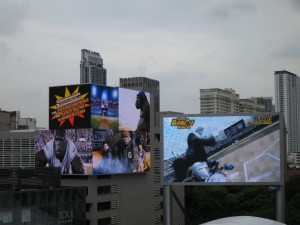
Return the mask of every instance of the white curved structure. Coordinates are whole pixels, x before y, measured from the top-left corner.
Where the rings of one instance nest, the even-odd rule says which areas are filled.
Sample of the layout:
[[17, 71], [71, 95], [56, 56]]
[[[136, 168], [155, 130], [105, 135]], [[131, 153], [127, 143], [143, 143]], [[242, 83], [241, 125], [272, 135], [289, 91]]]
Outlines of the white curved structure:
[[257, 217], [247, 216], [238, 216], [234, 217], [228, 217], [211, 221], [206, 223], [200, 224], [203, 225], [254, 225], [252, 224], [259, 225], [284, 225], [286, 224], [275, 221], [267, 219]]

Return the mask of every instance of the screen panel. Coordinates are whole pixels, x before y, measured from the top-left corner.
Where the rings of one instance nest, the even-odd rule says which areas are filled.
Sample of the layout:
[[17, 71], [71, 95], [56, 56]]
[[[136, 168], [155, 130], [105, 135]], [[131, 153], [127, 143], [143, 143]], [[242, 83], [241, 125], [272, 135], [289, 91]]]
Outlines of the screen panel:
[[67, 129], [90, 128], [91, 121], [90, 117], [90, 84], [80, 85], [58, 86], [49, 88], [49, 129]]
[[118, 130], [119, 124], [119, 91], [117, 87], [111, 87], [92, 84], [91, 87], [91, 103], [92, 101], [91, 110], [91, 127], [97, 129], [107, 129]]
[[146, 132], [150, 132], [150, 93], [142, 91], [131, 90], [129, 89], [119, 88], [119, 130], [142, 131]]
[[168, 184], [194, 185], [231, 184], [268, 184], [275, 185], [283, 183], [284, 149], [285, 138], [283, 134], [283, 118], [278, 114], [266, 114], [240, 115], [236, 114], [234, 115], [185, 115], [181, 117], [176, 116], [163, 116], [161, 119], [163, 138], [162, 145], [162, 155], [163, 159], [162, 172], [162, 184]]
[[35, 130], [35, 157], [36, 167], [61, 167], [61, 174], [70, 175], [70, 174], [83, 175], [92, 175], [92, 142], [93, 134], [92, 129], [70, 129], [48, 130]]
[[119, 131], [115, 132], [111, 130], [94, 130], [93, 155], [93, 175], [112, 174], [135, 173], [139, 173], [146, 172], [150, 170], [150, 136], [148, 132]]
[[[73, 172], [68, 165], [68, 169], [62, 169], [62, 174], [108, 175], [111, 174], [136, 173], [146, 172], [150, 170], [151, 165], [150, 148], [150, 93], [146, 92], [115, 87], [111, 87], [94, 84], [85, 84], [83, 85], [70, 85], [66, 86], [50, 87], [49, 102], [49, 126], [51, 130], [55, 130], [59, 133], [63, 131], [68, 135], [69, 130], [90, 129], [90, 139], [88, 145], [88, 151], [79, 151], [76, 144], [76, 151], [79, 155], [80, 161], [86, 160], [84, 172]], [[54, 163], [48, 157], [58, 158], [52, 148], [51, 150], [52, 154], [48, 156], [46, 165], [38, 158], [42, 156], [45, 162], [45, 154], [41, 155], [50, 140], [53, 147], [55, 138], [54, 131], [40, 131], [36, 135], [36, 150], [37, 166], [63, 166], [63, 162], [64, 158]], [[72, 136], [66, 138], [75, 138]]]

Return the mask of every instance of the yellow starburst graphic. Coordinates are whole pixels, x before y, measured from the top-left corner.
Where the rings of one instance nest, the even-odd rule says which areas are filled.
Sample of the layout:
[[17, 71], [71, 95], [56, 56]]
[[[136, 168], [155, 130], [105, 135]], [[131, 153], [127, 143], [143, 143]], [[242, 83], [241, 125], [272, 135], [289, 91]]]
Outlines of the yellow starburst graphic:
[[84, 114], [87, 110], [85, 108], [90, 106], [89, 102], [89, 98], [87, 98], [88, 93], [82, 94], [81, 94], [79, 90], [79, 86], [74, 90], [75, 91], [71, 94], [67, 87], [65, 89], [65, 93], [64, 97], [56, 95], [55, 96], [56, 100], [56, 104], [49, 108], [55, 111], [52, 111], [52, 116], [51, 120], [58, 120], [60, 128], [63, 124], [64, 124], [67, 119], [70, 123], [73, 128], [74, 124], [75, 117], [85, 118]]

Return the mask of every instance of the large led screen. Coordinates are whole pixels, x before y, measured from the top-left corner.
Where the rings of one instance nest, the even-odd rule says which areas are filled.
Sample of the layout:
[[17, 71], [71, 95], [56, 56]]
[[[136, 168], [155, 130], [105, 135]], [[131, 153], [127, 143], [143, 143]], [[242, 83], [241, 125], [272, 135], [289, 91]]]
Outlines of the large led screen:
[[121, 131], [116, 132], [112, 130], [94, 130], [93, 155], [93, 175], [110, 174], [135, 173], [139, 173], [149, 171], [150, 167], [150, 138], [149, 133], [145, 132]]
[[49, 129], [63, 129], [86, 128], [90, 128], [91, 121], [90, 118], [90, 104], [91, 106], [90, 97], [90, 84], [84, 85], [75, 85], [65, 86], [49, 87]]
[[240, 115], [208, 116], [199, 115], [195, 116], [186, 115], [181, 117], [173, 116], [162, 117], [162, 126], [163, 140], [162, 144], [163, 152], [163, 175], [163, 184], [193, 184], [207, 185], [216, 183], [221, 184], [283, 184], [283, 176], [284, 157], [283, 148], [285, 140], [283, 133], [283, 120], [279, 114], [261, 114], [259, 115]]
[[131, 90], [122, 88], [119, 88], [119, 130], [139, 131], [148, 132], [150, 131], [150, 94], [146, 92], [140, 91]]
[[61, 167], [61, 174], [67, 174], [92, 175], [92, 145], [93, 133], [92, 129], [56, 129], [52, 130], [35, 130], [35, 163], [36, 167]]
[[[151, 166], [150, 155], [150, 93], [146, 92], [115, 87], [111, 87], [94, 84], [83, 84], [79, 85], [74, 85], [51, 87], [49, 89], [49, 126], [51, 131], [37, 131], [36, 142], [36, 166], [54, 166], [62, 168], [62, 174], [108, 175], [110, 174], [139, 173], [149, 171]], [[65, 139], [74, 141], [74, 153], [72, 156], [78, 164], [82, 165], [83, 171], [76, 168], [77, 163], [73, 165], [73, 161], [68, 159], [68, 148], [64, 146], [65, 152], [55, 151], [54, 149], [59, 148], [55, 136], [56, 129], [59, 134], [64, 131]], [[89, 129], [88, 137], [79, 141], [76, 139], [81, 136], [70, 134], [85, 129]], [[85, 145], [85, 150], [83, 150], [81, 145]]]
[[91, 109], [93, 133], [93, 175], [111, 174], [134, 173], [146, 172], [150, 170], [150, 100], [150, 94], [145, 92], [120, 88], [107, 87], [96, 85], [92, 85], [91, 90], [92, 105]]
[[119, 102], [118, 100], [119, 96], [117, 87], [111, 87], [103, 86], [92, 84], [91, 87], [91, 103], [92, 101], [91, 110], [91, 127], [97, 129], [107, 129], [118, 130], [119, 126], [118, 119], [119, 121]]

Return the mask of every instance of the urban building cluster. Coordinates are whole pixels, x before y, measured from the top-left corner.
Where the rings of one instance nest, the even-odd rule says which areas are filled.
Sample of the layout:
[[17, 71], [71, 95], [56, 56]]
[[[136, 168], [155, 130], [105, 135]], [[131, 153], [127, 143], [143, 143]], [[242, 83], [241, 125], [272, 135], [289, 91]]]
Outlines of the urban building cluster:
[[[85, 188], [85, 225], [108, 224], [163, 224], [163, 188], [160, 182], [160, 133], [159, 123], [155, 125], [155, 119], [153, 119], [150, 125], [151, 135], [150, 139], [151, 147], [151, 169], [148, 173], [136, 174], [106, 175], [91, 176], [81, 175], [67, 175], [61, 176], [61, 183], [62, 187]], [[14, 167], [22, 167], [30, 168], [35, 166], [35, 144], [35, 127], [28, 126], [28, 130], [13, 132], [14, 126], [16, 119], [10, 116], [15, 113], [7, 112], [7, 117], [2, 117], [0, 137], [1, 144], [0, 149], [1, 154], [0, 163], [0, 167], [10, 168]], [[106, 86], [107, 84], [106, 70], [103, 66], [103, 60], [99, 53], [84, 49], [81, 51], [80, 72], [80, 84], [84, 84], [91, 83]], [[120, 78], [120, 87], [137, 90], [145, 91], [151, 93], [151, 104], [150, 108], [151, 118], [155, 117], [156, 112], [159, 112], [159, 82], [155, 80], [144, 77], [134, 77], [132, 78]], [[174, 220], [184, 223], [184, 216], [174, 202], [174, 210], [178, 210], [174, 214]], [[184, 197], [184, 187], [173, 188], [183, 203]], [[59, 224], [74, 224], [67, 220]], [[27, 210], [27, 214], [34, 213]], [[40, 209], [43, 211], [45, 207]]]
[[272, 97], [258, 97], [244, 98], [246, 99], [239, 98], [239, 94], [236, 93], [234, 89], [230, 88], [221, 89], [217, 88], [212, 88], [208, 89], [200, 89], [200, 112], [203, 114], [217, 114], [240, 113], [250, 113], [271, 112], [275, 110], [272, 104]]
[[[83, 186], [85, 190], [85, 225], [108, 224], [163, 224], [164, 219], [163, 208], [163, 187], [161, 183], [161, 175], [160, 126], [159, 122], [160, 108], [160, 88], [159, 81], [142, 76], [135, 77], [120, 78], [120, 87], [129, 89], [145, 91], [151, 93], [151, 113], [152, 120], [150, 125], [151, 155], [151, 169], [149, 173], [135, 174], [84, 176], [79, 175], [75, 176], [67, 175], [61, 176], [61, 185], [75, 188], [72, 192], [79, 192]], [[35, 167], [34, 151], [35, 147], [34, 132], [37, 128], [35, 118], [20, 118], [20, 112], [8, 112], [0, 110], [0, 167]], [[287, 71], [276, 71], [274, 75], [275, 83], [275, 111], [284, 113], [288, 132], [288, 154], [299, 163], [300, 155], [300, 142], [297, 137], [300, 131], [300, 114], [299, 110], [300, 98], [300, 84], [298, 76]], [[273, 112], [272, 97], [253, 97], [245, 99], [240, 99], [238, 94], [232, 89], [210, 88], [212, 89], [200, 89], [200, 114], [222, 114], [268, 112]], [[80, 84], [92, 83], [107, 86], [107, 72], [103, 65], [103, 60], [99, 53], [88, 50], [82, 48], [80, 66]], [[184, 216], [179, 207], [174, 201], [173, 205], [173, 220], [179, 222], [176, 224], [184, 224]], [[184, 204], [184, 186], [173, 187], [182, 204]], [[27, 207], [24, 215], [30, 214]], [[59, 196], [59, 194], [52, 195], [49, 191], [48, 196]], [[82, 204], [83, 200], [79, 197], [78, 201]], [[66, 222], [60, 224], [69, 224], [66, 217]], [[52, 205], [47, 211], [52, 210]], [[5, 209], [1, 208], [1, 213]]]
[[14, 130], [32, 130], [36, 129], [36, 119], [34, 118], [21, 118], [20, 113], [20, 111], [11, 111], [11, 112], [3, 110], [2, 111], [0, 107], [0, 133], [1, 131]]

